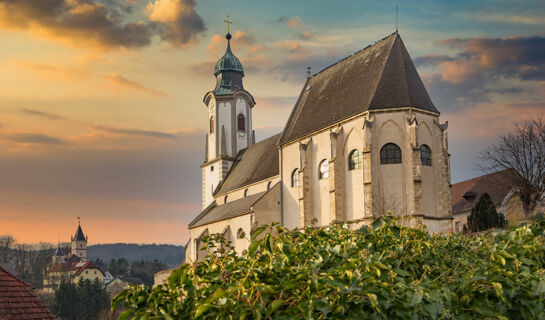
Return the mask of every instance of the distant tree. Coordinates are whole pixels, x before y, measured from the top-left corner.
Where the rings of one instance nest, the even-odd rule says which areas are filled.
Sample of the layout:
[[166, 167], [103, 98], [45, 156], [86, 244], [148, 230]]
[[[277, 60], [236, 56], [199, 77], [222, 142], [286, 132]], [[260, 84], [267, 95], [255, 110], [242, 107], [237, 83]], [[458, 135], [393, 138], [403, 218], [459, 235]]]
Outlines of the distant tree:
[[484, 193], [479, 199], [468, 218], [468, 227], [471, 232], [478, 232], [488, 230], [488, 229], [497, 227], [502, 228], [506, 226], [507, 224], [506, 220], [503, 214], [497, 212], [496, 208], [491, 198], [488, 193]]
[[95, 258], [97, 259], [91, 260], [104, 272], [109, 269], [108, 268], [107, 264], [101, 259], [99, 258]]
[[9, 235], [0, 235], [0, 263], [7, 264], [11, 262], [13, 258], [14, 254], [13, 248], [15, 241], [14, 237], [13, 236], [8, 234]]
[[129, 272], [129, 264], [127, 260], [123, 258], [119, 258], [121, 259], [111, 259], [111, 260], [108, 266], [108, 269], [113, 276], [123, 276], [128, 274]]
[[109, 298], [100, 280], [96, 279], [93, 281], [87, 280], [83, 280], [75, 284], [67, 281], [63, 281], [55, 293], [55, 301], [52, 308], [54, 313], [61, 319], [74, 320], [96, 320], [101, 312], [109, 307]]
[[520, 198], [525, 216], [530, 217], [533, 213], [538, 203], [545, 194], [545, 118], [541, 116], [535, 119], [516, 122], [513, 128], [509, 133], [499, 136], [499, 141], [493, 145], [481, 155], [482, 162], [480, 166], [483, 171], [490, 173], [497, 171], [504, 170], [507, 176], [496, 183], [508, 184], [514, 194]]
[[142, 260], [140, 261], [136, 261], [131, 264], [130, 272], [129, 276], [138, 278], [148, 285], [153, 285], [155, 272], [156, 273], [162, 270], [168, 269], [168, 266], [160, 261], [156, 260], [152, 261], [146, 261]]

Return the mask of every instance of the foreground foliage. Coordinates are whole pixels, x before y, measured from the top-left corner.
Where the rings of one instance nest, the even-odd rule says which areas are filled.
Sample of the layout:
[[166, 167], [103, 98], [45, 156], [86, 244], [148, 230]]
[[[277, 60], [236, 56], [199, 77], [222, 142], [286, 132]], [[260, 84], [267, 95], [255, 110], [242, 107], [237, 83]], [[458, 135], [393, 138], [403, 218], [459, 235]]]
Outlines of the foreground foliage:
[[257, 229], [248, 250], [242, 257], [235, 254], [220, 236], [211, 236], [207, 239], [210, 259], [193, 265], [185, 264], [171, 274], [167, 284], [152, 288], [143, 286], [133, 287], [120, 293], [113, 301], [112, 308], [122, 304], [127, 310], [119, 318], [159, 319], [416, 319], [545, 319], [545, 257], [544, 236], [545, 224], [543, 220], [498, 234], [487, 234], [477, 237], [468, 237], [463, 235], [431, 236], [423, 228], [415, 229], [397, 226], [392, 218], [386, 218], [354, 232], [346, 226], [332, 226], [327, 229], [306, 229], [302, 232], [289, 231], [279, 226]]

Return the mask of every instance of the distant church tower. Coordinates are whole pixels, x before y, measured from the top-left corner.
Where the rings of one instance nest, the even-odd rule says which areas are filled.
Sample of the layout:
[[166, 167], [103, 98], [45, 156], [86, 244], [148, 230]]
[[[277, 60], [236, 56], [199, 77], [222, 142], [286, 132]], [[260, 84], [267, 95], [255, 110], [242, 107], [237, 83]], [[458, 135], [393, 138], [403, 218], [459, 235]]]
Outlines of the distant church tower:
[[227, 48], [225, 53], [215, 65], [214, 74], [216, 78], [216, 87], [205, 95], [203, 101], [207, 107], [208, 113], [209, 129], [206, 138], [205, 159], [202, 165], [202, 204], [203, 210], [213, 202], [213, 192], [222, 181], [236, 158], [239, 151], [255, 143], [254, 133], [252, 129], [252, 109], [255, 104], [253, 96], [243, 88], [244, 71], [241, 63], [231, 50], [230, 44], [231, 34], [227, 33]]
[[86, 261], [87, 255], [87, 238], [84, 234], [81, 227], [80, 223], [78, 221], [78, 226], [77, 230], [75, 234], [71, 239], [71, 252], [72, 254], [77, 256], [83, 260], [84, 261]]

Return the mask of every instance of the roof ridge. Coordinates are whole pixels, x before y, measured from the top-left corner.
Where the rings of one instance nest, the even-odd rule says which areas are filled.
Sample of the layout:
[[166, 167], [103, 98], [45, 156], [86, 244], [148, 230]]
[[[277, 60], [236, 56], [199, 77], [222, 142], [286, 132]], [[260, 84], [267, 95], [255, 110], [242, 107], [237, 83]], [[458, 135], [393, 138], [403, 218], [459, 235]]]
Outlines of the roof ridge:
[[381, 39], [349, 55], [325, 67], [316, 73], [311, 76], [311, 78], [316, 76], [328, 69], [338, 64], [343, 61], [356, 55], [384, 41], [394, 35], [399, 35], [397, 31]]

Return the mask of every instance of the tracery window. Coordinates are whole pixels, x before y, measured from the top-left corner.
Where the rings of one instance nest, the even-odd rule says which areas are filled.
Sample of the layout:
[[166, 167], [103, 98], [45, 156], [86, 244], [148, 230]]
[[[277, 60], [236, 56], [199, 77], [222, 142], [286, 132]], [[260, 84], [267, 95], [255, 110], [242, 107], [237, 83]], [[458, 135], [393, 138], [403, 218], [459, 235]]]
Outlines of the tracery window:
[[238, 114], [237, 119], [237, 129], [242, 132], [246, 131], [246, 126], [245, 121], [246, 123], [245, 116], [242, 114]]
[[360, 169], [362, 166], [362, 156], [359, 150], [355, 149], [351, 151], [348, 158], [348, 169], [351, 170]]
[[213, 134], [214, 132], [214, 118], [212, 115], [210, 118], [210, 133]]
[[432, 164], [431, 154], [431, 150], [427, 145], [423, 144], [422, 144], [420, 148], [421, 164], [424, 165], [431, 166]]
[[291, 187], [298, 187], [300, 184], [299, 180], [299, 176], [298, 169], [294, 169], [291, 176]]
[[383, 164], [396, 164], [401, 163], [402, 159], [401, 149], [396, 144], [392, 143], [387, 143], [381, 148], [380, 153], [380, 163]]
[[321, 161], [319, 167], [319, 179], [324, 179], [329, 177], [329, 161], [325, 159]]

